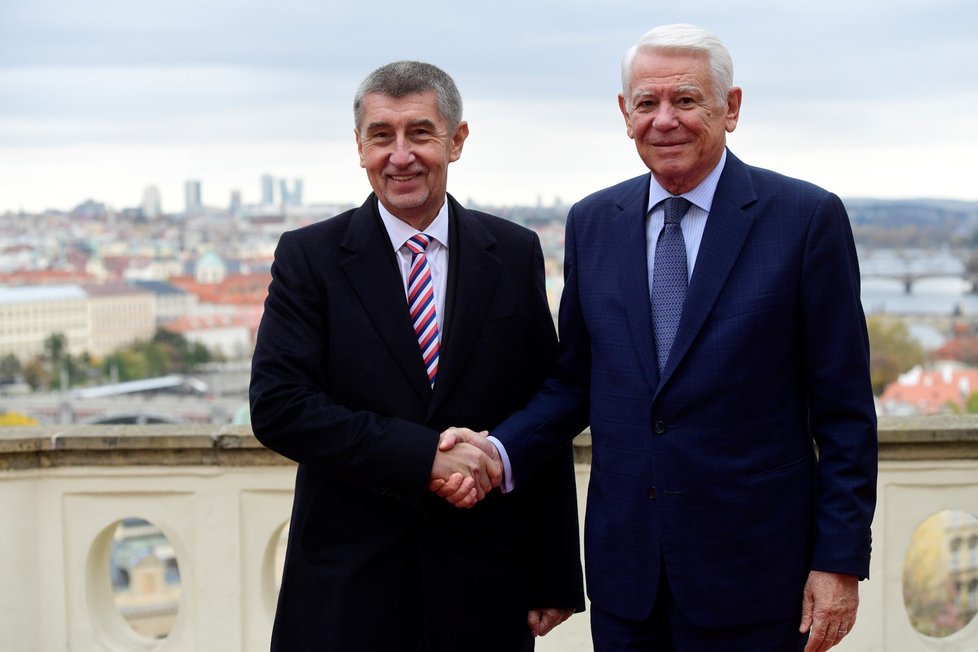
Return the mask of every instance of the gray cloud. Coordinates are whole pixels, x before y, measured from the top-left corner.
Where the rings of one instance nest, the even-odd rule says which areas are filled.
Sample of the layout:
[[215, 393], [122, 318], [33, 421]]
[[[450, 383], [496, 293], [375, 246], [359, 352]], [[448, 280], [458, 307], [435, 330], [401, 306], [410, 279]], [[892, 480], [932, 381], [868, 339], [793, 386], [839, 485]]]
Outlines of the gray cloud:
[[[424, 59], [442, 66], [456, 78], [468, 106], [493, 106], [495, 111], [475, 114], [490, 131], [494, 120], [515, 127], [515, 145], [531, 148], [539, 141], [561, 147], [570, 123], [588, 143], [623, 138], [615, 108], [619, 57], [648, 27], [665, 22], [695, 22], [713, 30], [726, 42], [735, 59], [735, 82], [745, 88], [744, 114], [734, 143], [776, 142], [775, 133], [802, 148], [833, 144], [845, 158], [870, 148], [907, 148], [907, 158], [919, 158], [927, 146], [978, 147], [978, 132], [970, 125], [978, 93], [978, 5], [968, 0], [892, 1], [808, 0], [790, 3], [773, 0], [681, 0], [668, 4], [633, 0], [528, 2], [521, 0], [465, 5], [455, 0], [434, 0], [424, 3], [281, 0], [274, 3], [234, 0], [4, 0], [0, 7], [0, 145], [22, 148], [142, 143], [235, 144], [283, 142], [346, 143], [350, 140], [350, 101], [358, 81], [374, 67], [398, 58]], [[535, 150], [542, 171], [565, 166], [568, 156]], [[559, 190], [567, 198], [580, 193], [574, 188]], [[608, 149], [617, 156], [622, 151], [617, 140]]]

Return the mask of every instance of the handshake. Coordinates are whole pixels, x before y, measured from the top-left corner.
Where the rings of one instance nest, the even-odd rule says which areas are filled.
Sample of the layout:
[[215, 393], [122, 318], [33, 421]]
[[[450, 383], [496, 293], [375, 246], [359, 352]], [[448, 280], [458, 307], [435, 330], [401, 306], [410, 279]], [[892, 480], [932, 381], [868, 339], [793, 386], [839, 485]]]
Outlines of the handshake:
[[476, 432], [467, 428], [450, 427], [441, 434], [432, 468], [429, 489], [459, 508], [471, 508], [494, 488], [500, 486], [503, 480], [503, 466], [498, 450], [488, 439], [488, 431]]

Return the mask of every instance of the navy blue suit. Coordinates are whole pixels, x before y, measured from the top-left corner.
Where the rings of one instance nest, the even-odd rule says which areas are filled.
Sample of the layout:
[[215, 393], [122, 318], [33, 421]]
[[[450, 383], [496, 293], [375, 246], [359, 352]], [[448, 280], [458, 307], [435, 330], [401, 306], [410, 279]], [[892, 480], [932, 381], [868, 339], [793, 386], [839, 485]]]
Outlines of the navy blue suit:
[[816, 186], [746, 165], [728, 152], [707, 222], [671, 356], [660, 378], [651, 328], [645, 228], [650, 174], [635, 178], [589, 196], [571, 208], [566, 227], [565, 284], [559, 318], [560, 343], [556, 373], [527, 407], [492, 432], [507, 448], [517, 485], [530, 478], [561, 442], [590, 422], [593, 451], [585, 530], [585, 562], [588, 594], [596, 607], [632, 621], [647, 618], [655, 602], [661, 570], [665, 567], [677, 606], [690, 621], [702, 626], [741, 625], [799, 618], [806, 576], [811, 569], [868, 576], [871, 522], [875, 504], [877, 446], [875, 413], [869, 379], [868, 339], [860, 299], [857, 260], [847, 216], [840, 199]]
[[516, 652], [533, 649], [526, 611], [546, 607], [584, 608], [573, 466], [569, 442], [524, 491], [505, 496], [496, 491], [471, 510], [457, 509], [427, 489], [440, 431], [459, 424], [487, 430], [524, 405], [552, 368], [556, 339], [544, 289], [543, 258], [538, 238], [529, 230], [485, 213], [466, 210], [449, 197], [449, 271], [439, 372], [433, 391], [429, 385], [391, 245], [372, 196], [359, 208], [281, 236], [253, 362], [251, 401], [253, 429], [260, 442], [299, 463], [287, 553], [271, 648], [280, 651]]

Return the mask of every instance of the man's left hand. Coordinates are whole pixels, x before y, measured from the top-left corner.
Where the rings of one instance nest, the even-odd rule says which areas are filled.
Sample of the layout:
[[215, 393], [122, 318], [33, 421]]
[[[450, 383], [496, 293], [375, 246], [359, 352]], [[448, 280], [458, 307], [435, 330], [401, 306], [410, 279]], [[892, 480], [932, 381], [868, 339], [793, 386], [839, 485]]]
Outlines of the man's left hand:
[[855, 622], [858, 603], [858, 578], [852, 575], [816, 571], [812, 570], [809, 575], [804, 592], [800, 633], [811, 632], [804, 652], [825, 652], [840, 642], [851, 630]]
[[556, 608], [545, 608], [543, 609], [533, 609], [528, 612], [528, 622], [532, 635], [536, 637], [545, 635], [562, 622], [570, 617], [576, 611], [571, 608], [562, 609]]

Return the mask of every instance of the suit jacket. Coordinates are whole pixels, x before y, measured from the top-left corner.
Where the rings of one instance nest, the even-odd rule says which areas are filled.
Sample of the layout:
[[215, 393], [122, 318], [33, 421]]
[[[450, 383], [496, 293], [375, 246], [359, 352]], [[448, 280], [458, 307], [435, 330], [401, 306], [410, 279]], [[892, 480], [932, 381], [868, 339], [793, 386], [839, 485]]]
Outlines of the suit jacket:
[[250, 395], [254, 433], [263, 444], [299, 463], [286, 559], [273, 635], [273, 650], [415, 650], [422, 652], [461, 650], [507, 651], [533, 648], [525, 617], [531, 607], [584, 607], [572, 458], [567, 444], [533, 484], [506, 497], [496, 492], [471, 510], [455, 509], [427, 489], [440, 431], [453, 425], [487, 430], [524, 404], [551, 370], [556, 341], [545, 293], [542, 254], [537, 236], [523, 227], [480, 212], [466, 210], [449, 197], [449, 275], [438, 377], [432, 392], [427, 380], [392, 247], [372, 196], [359, 208], [281, 236], [254, 356]]
[[870, 386], [868, 338], [860, 300], [857, 260], [847, 216], [840, 199], [818, 187], [744, 164], [728, 152], [707, 222], [671, 354], [660, 378], [651, 328], [645, 230], [650, 174], [590, 195], [572, 208], [566, 226], [565, 283], [559, 318], [561, 340], [556, 373], [526, 410], [493, 431], [508, 450], [516, 482], [532, 476], [552, 448], [590, 421], [593, 455], [585, 529], [585, 562], [588, 592], [594, 605], [626, 618], [643, 619], [652, 609], [663, 567], [680, 610], [701, 625], [747, 624], [800, 617], [802, 589], [810, 569], [868, 576], [871, 522], [875, 505], [877, 447], [875, 410]]

